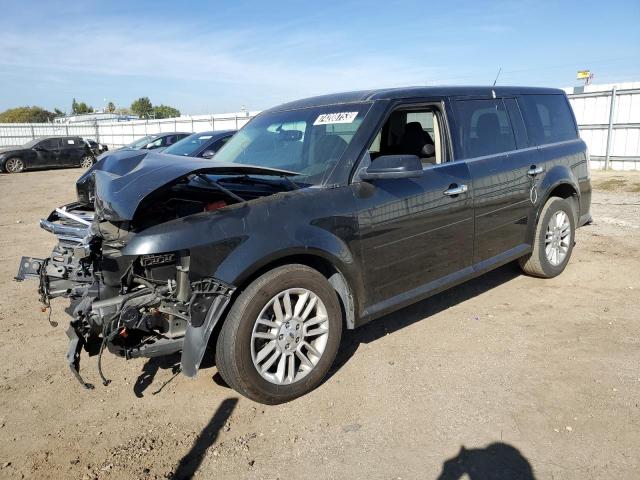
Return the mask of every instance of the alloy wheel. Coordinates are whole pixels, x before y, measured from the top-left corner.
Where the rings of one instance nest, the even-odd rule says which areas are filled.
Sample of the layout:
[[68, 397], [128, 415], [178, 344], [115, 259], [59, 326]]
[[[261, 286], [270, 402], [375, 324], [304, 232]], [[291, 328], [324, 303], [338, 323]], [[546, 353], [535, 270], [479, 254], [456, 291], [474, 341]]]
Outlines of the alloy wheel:
[[24, 162], [20, 159], [16, 158], [12, 158], [7, 160], [5, 164], [5, 168], [7, 172], [12, 173], [19, 173], [23, 171], [24, 169]]
[[251, 338], [251, 353], [254, 366], [261, 377], [273, 384], [281, 385], [294, 383], [305, 377], [315, 368], [326, 348], [329, 334], [329, 321], [326, 308], [321, 299], [311, 291], [303, 288], [291, 288], [277, 294], [263, 308], [255, 322]]
[[81, 167], [86, 169], [91, 167], [93, 164], [93, 159], [89, 156], [85, 156], [84, 158], [83, 156], [81, 163]]
[[548, 261], [554, 266], [560, 265], [565, 259], [568, 253], [571, 240], [571, 226], [569, 218], [566, 212], [559, 210], [550, 218], [546, 231], [545, 242], [545, 253]]

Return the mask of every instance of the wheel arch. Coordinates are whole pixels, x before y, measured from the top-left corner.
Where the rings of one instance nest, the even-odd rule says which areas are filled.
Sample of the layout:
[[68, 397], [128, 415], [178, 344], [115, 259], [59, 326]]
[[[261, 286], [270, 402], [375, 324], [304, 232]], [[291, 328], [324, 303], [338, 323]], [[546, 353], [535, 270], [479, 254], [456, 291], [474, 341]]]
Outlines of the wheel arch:
[[537, 224], [541, 212], [548, 199], [555, 196], [565, 199], [572, 199], [574, 206], [574, 211], [576, 224], [580, 215], [580, 189], [574, 175], [573, 171], [567, 165], [555, 165], [546, 173], [539, 188], [539, 192], [544, 192], [538, 202], [537, 206], [535, 219]]
[[236, 290], [229, 305], [233, 304], [234, 298], [256, 279], [267, 272], [283, 265], [300, 264], [307, 266], [321, 273], [335, 290], [341, 306], [346, 327], [351, 330], [356, 327], [357, 297], [351, 282], [345, 273], [345, 268], [338, 266], [336, 261], [326, 254], [318, 252], [309, 253], [289, 252], [276, 257], [265, 263], [254, 265], [244, 271], [235, 283]]
[[557, 197], [571, 200], [574, 206], [574, 218], [576, 225], [580, 216], [579, 207], [579, 191], [573, 184], [567, 181], [560, 181], [548, 190], [540, 203], [536, 213], [536, 225], [539, 220], [540, 215], [544, 206], [549, 199], [553, 197]]

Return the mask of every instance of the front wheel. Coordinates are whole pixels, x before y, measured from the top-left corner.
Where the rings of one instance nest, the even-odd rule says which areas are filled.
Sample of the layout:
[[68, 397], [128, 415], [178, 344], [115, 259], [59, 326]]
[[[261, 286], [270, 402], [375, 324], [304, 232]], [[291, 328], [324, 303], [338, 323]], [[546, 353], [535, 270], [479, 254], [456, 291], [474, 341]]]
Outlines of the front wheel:
[[575, 216], [573, 204], [570, 199], [565, 199], [557, 197], [551, 197], [544, 206], [541, 212], [536, 229], [532, 253], [519, 259], [519, 263], [524, 273], [543, 278], [552, 278], [562, 273], [570, 259], [574, 243], [575, 233]]
[[20, 173], [25, 169], [25, 165], [23, 160], [19, 158], [9, 158], [5, 163], [4, 168], [7, 173]]
[[216, 362], [220, 375], [230, 386], [243, 395], [260, 403], [275, 404], [286, 402], [307, 393], [316, 387], [327, 374], [336, 356], [340, 342], [342, 327], [342, 313], [336, 293], [323, 275], [315, 270], [303, 265], [286, 265], [267, 272], [249, 285], [235, 301], [222, 327], [216, 346]]

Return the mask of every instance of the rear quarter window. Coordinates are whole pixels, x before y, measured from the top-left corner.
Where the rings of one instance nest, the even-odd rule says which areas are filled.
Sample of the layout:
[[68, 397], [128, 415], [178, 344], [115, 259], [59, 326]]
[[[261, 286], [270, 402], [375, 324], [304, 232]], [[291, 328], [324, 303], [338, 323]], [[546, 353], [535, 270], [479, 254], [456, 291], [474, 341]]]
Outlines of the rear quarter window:
[[526, 124], [530, 139], [532, 139], [533, 143], [539, 145], [576, 139], [578, 135], [573, 116], [568, 102], [564, 95], [524, 95], [517, 100], [524, 114]]

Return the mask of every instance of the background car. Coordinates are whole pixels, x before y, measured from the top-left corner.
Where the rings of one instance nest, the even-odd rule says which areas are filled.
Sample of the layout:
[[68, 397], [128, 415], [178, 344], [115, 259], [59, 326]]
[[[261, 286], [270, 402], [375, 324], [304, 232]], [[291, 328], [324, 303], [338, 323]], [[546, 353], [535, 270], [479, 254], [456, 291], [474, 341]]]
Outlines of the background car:
[[212, 131], [195, 133], [185, 138], [166, 148], [162, 153], [190, 157], [212, 158], [219, 149], [235, 134], [237, 130], [227, 130], [223, 131]]
[[129, 149], [136, 150], [151, 150], [160, 151], [165, 148], [190, 135], [190, 133], [184, 132], [167, 132], [159, 134], [148, 135], [134, 141], [117, 150]]
[[83, 137], [83, 139], [88, 146], [96, 157], [105, 152], [109, 150], [107, 145], [102, 143], [99, 143], [94, 140], [90, 138]]
[[68, 136], [63, 137], [43, 137], [35, 139], [21, 146], [0, 150], [0, 168], [6, 173], [19, 173], [27, 169], [72, 166], [87, 168], [91, 167], [95, 160], [94, 154], [82, 137]]

